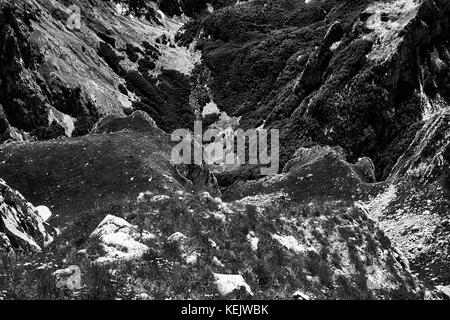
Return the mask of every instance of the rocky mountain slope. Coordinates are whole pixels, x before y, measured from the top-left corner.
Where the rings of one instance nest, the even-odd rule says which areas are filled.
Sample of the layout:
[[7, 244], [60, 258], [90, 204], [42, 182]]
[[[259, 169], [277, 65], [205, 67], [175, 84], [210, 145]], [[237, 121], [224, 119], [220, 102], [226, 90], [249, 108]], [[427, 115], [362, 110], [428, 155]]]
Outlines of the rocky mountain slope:
[[[252, 1], [214, 0], [107, 1], [103, 0], [0, 1], [0, 177], [6, 194], [16, 194], [13, 203], [2, 194], [1, 246], [11, 251], [0, 262], [0, 298], [121, 298], [134, 299], [199, 298], [399, 299], [448, 298], [449, 268], [450, 133], [448, 116], [450, 3], [445, 0], [310, 0], [256, 0]], [[232, 125], [237, 128], [280, 128], [281, 173], [270, 177], [260, 177], [252, 166], [214, 176], [206, 168], [171, 164], [172, 142], [169, 135], [174, 129], [192, 128], [194, 120], [203, 120], [204, 126]], [[58, 237], [36, 214], [34, 208], [9, 187], [19, 190], [29, 202], [49, 207], [53, 214], [48, 223], [62, 230]], [[71, 4], [81, 8], [80, 29], [70, 27]], [[42, 251], [30, 256], [19, 238]], [[79, 272], [81, 278], [74, 282], [71, 277]]]
[[[219, 197], [213, 198], [208, 192], [198, 193], [166, 190], [163, 194], [149, 191], [133, 200], [101, 207], [72, 217], [73, 223], [37, 258], [30, 260], [7, 260], [3, 262], [5, 298], [39, 297], [52, 298], [199, 299], [243, 298], [253, 299], [421, 299], [424, 294], [422, 286], [411, 272], [408, 261], [369, 217], [366, 209], [353, 201], [337, 200], [340, 196], [331, 193], [329, 198], [301, 198], [302, 190], [309, 187], [310, 173], [305, 179], [300, 168], [308, 170], [302, 157], [291, 162], [292, 167], [283, 174], [261, 183], [256, 194], [238, 196], [238, 200], [222, 201]], [[335, 169], [342, 168], [339, 177], [351, 179], [363, 189], [365, 184], [338, 152], [333, 150], [313, 150], [311, 164], [325, 162]], [[79, 268], [83, 283], [78, 288], [71, 287], [67, 277], [62, 288], [55, 287], [53, 274], [70, 266]], [[273, 188], [285, 178], [299, 182], [289, 190]], [[17, 283], [5, 281], [14, 269], [17, 277], [31, 289], [24, 291]], [[37, 279], [29, 276], [34, 273], [41, 276]]]
[[448, 110], [443, 109], [437, 112], [426, 121], [405, 154], [399, 159], [388, 180], [383, 183], [385, 190], [369, 203], [373, 211], [373, 216], [380, 220], [380, 225], [395, 243], [402, 247], [416, 269], [426, 281], [439, 285], [448, 284], [449, 280], [449, 249], [448, 236], [450, 231], [448, 222], [449, 216], [449, 166], [449, 122]]
[[[172, 129], [177, 125], [174, 118], [185, 118], [185, 123], [193, 118], [188, 107], [190, 85], [188, 76], [200, 56], [192, 50], [178, 47], [172, 39], [185, 20], [178, 18], [170, 18], [149, 8], [148, 19], [138, 19], [122, 14], [121, 7], [106, 1], [77, 1], [70, 3], [63, 1], [37, 1], [17, 0], [12, 2], [2, 1], [1, 8], [0, 29], [2, 48], [0, 56], [2, 61], [0, 113], [3, 124], [0, 129], [5, 139], [21, 140], [30, 135], [43, 139], [66, 135], [85, 135], [100, 117], [107, 114], [122, 115], [136, 104], [137, 108], [144, 109], [165, 129]], [[77, 5], [82, 13], [81, 29], [70, 28], [70, 5]], [[132, 88], [131, 93], [126, 87]]]
[[286, 1], [252, 1], [216, 10], [195, 26], [203, 31], [205, 40], [199, 42], [205, 63], [211, 72], [210, 88], [218, 108], [233, 116], [240, 116], [243, 127], [257, 127], [262, 124], [268, 128], [285, 128], [282, 133], [282, 160], [286, 163], [297, 148], [308, 144], [339, 145], [347, 151], [351, 159], [369, 155], [375, 162], [378, 179], [386, 178], [398, 158], [406, 149], [419, 126], [417, 122], [446, 107], [448, 66], [447, 43], [449, 6], [447, 1], [426, 1], [400, 0], [396, 1]]

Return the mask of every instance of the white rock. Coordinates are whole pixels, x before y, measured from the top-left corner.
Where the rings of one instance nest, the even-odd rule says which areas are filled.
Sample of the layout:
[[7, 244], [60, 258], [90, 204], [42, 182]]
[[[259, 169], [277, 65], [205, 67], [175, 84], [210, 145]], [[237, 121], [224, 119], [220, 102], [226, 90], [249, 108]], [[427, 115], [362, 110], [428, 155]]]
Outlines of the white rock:
[[47, 263], [41, 265], [37, 267], [36, 266], [36, 270], [47, 270], [51, 269], [55, 267], [53, 263], [51, 262]]
[[178, 243], [188, 238], [183, 234], [181, 232], [177, 232], [173, 234], [168, 238], [169, 243], [170, 242], [174, 242]]
[[297, 291], [293, 293], [292, 297], [297, 300], [310, 300], [310, 297], [304, 293], [299, 290], [297, 290]]
[[211, 239], [208, 239], [209, 242], [212, 248], [217, 249], [218, 247], [216, 243], [216, 242]]
[[77, 251], [77, 254], [81, 255], [85, 255], [83, 256], [87, 255], [87, 249], [81, 249]]
[[51, 107], [48, 112], [48, 123], [50, 124], [53, 122], [55, 122], [61, 126], [64, 130], [67, 137], [71, 137], [73, 132], [75, 129], [75, 125], [76, 119], [66, 114], [59, 111], [55, 108]]
[[254, 252], [258, 250], [259, 238], [256, 237], [254, 233], [255, 232], [250, 232], [247, 236], [247, 240], [249, 243], [251, 247], [252, 251], [254, 251]]
[[209, 199], [213, 200], [211, 199], [213, 199], [210, 194], [210, 193], [206, 191], [202, 193], [202, 197]]
[[371, 266], [366, 269], [367, 275], [366, 285], [369, 290], [378, 290], [382, 289], [382, 285], [384, 281], [384, 277], [381, 271], [375, 266]]
[[44, 222], [48, 220], [52, 215], [52, 214], [49, 208], [46, 206], [40, 205], [42, 206], [37, 206], [35, 209], [38, 214], [43, 220]]
[[253, 295], [251, 289], [244, 279], [241, 275], [235, 275], [217, 274], [213, 274], [217, 288], [219, 292], [222, 296], [226, 296], [234, 291], [239, 289], [244, 288], [248, 294]]
[[442, 286], [440, 285], [435, 287], [437, 288], [436, 289], [442, 293], [449, 298], [450, 298], [450, 285], [446, 286]]
[[227, 219], [225, 214], [218, 212], [213, 212], [210, 214], [210, 218], [211, 217], [217, 220], [223, 222], [221, 223], [226, 223], [226, 221]]
[[143, 202], [147, 196], [149, 196], [152, 194], [149, 192], [145, 192], [147, 193], [142, 192], [138, 195], [137, 200], [139, 202]]
[[212, 263], [218, 267], [223, 268], [226, 266], [215, 256], [214, 256], [212, 260]]
[[291, 236], [272, 235], [272, 238], [277, 241], [283, 246], [287, 249], [294, 252], [298, 254], [306, 252], [306, 248], [302, 245], [298, 243], [298, 241], [292, 236]]
[[187, 264], [192, 264], [190, 265], [197, 264], [200, 254], [196, 252], [189, 254], [183, 254], [184, 259]]
[[140, 258], [150, 248], [141, 242], [143, 241], [156, 238], [154, 235], [146, 231], [140, 232], [137, 227], [130, 224], [123, 219], [109, 214], [99, 225], [89, 238], [98, 238], [105, 253], [106, 254], [95, 261], [98, 263], [110, 263], [122, 260], [131, 260]]
[[141, 300], [150, 300], [151, 298], [148, 294], [144, 292], [145, 293], [141, 293], [136, 296], [136, 299]]
[[166, 195], [157, 195], [151, 198], [150, 202], [159, 202], [170, 199], [170, 197]]
[[79, 267], [75, 265], [72, 265], [65, 269], [61, 269], [56, 271], [52, 274], [57, 280], [56, 287], [60, 289], [67, 288], [73, 291], [80, 290], [82, 286], [81, 281], [81, 271]]

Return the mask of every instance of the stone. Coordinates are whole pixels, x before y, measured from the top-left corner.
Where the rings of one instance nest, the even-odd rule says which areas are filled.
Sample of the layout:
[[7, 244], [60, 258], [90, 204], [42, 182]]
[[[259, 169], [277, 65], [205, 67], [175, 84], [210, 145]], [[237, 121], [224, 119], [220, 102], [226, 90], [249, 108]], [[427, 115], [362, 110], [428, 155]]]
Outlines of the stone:
[[447, 298], [445, 299], [450, 299], [450, 285], [445, 286], [439, 285], [440, 286], [436, 286], [436, 289], [442, 294]]
[[225, 266], [215, 255], [212, 260], [212, 263], [216, 266], [220, 268], [225, 268]]
[[299, 290], [297, 290], [297, 291], [293, 293], [292, 297], [294, 298], [292, 299], [299, 300], [310, 300], [310, 297], [306, 294], [302, 292]]
[[52, 273], [56, 280], [56, 287], [59, 289], [64, 289], [66, 288], [72, 291], [77, 291], [82, 288], [81, 275], [81, 271], [79, 266], [75, 265], [72, 265], [64, 269], [60, 269]]
[[289, 250], [297, 254], [300, 254], [306, 252], [306, 248], [302, 245], [292, 236], [291, 236], [272, 235], [272, 238], [278, 242], [284, 247], [288, 250]]
[[52, 214], [49, 208], [41, 205], [36, 207], [36, 211], [41, 218], [46, 222], [52, 215]]
[[255, 232], [249, 232], [249, 233], [246, 238], [249, 243], [252, 250], [252, 251], [256, 252], [258, 249], [259, 238], [256, 237], [254, 233]]
[[174, 243], [172, 242], [179, 243], [180, 243], [187, 239], [187, 237], [183, 234], [181, 232], [177, 232], [173, 234], [168, 238], [168, 241]]
[[222, 296], [226, 296], [232, 293], [237, 290], [244, 289], [249, 295], [253, 296], [251, 289], [244, 279], [241, 275], [235, 275], [217, 274], [213, 274], [215, 280], [215, 284], [219, 292]]
[[142, 243], [156, 238], [154, 235], [146, 231], [140, 231], [137, 227], [130, 224], [125, 220], [121, 218], [112, 215], [108, 215], [99, 225], [89, 237], [92, 242], [95, 238], [99, 242], [104, 252], [100, 257], [96, 259], [96, 263], [103, 264], [107, 264], [122, 261], [132, 260], [141, 258], [149, 249], [149, 247]]

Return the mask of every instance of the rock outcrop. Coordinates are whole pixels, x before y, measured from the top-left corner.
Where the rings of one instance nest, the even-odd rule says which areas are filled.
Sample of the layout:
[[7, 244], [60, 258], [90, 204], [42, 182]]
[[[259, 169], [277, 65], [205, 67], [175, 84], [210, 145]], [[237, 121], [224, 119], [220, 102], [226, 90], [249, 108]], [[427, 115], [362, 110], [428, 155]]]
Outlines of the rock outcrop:
[[90, 133], [108, 133], [117, 132], [125, 130], [134, 131], [151, 131], [159, 129], [154, 120], [146, 113], [142, 111], [135, 111], [129, 116], [124, 117], [108, 116], [100, 120], [94, 127]]
[[0, 250], [10, 251], [11, 249], [15, 250], [32, 251], [39, 251], [45, 246], [52, 242], [56, 232], [41, 218], [36, 209], [31, 203], [27, 202], [23, 196], [18, 192], [10, 188], [4, 181], [0, 179]]
[[249, 286], [241, 275], [214, 274], [215, 283], [219, 292], [220, 292], [221, 296], [225, 297], [229, 295], [238, 290], [243, 290], [250, 296], [254, 295], [253, 294]]

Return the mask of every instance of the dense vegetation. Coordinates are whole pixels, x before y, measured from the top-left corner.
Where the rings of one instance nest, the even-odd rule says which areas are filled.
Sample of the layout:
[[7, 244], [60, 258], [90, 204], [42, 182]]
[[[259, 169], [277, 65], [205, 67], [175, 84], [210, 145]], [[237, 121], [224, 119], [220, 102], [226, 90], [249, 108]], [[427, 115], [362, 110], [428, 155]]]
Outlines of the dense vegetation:
[[[441, 37], [437, 35], [442, 26], [430, 22], [430, 30], [436, 30], [432, 40], [426, 37], [415, 39], [415, 43], [406, 44], [409, 55], [395, 67], [390, 63], [384, 65], [376, 64], [367, 59], [367, 54], [374, 50], [370, 37], [361, 37], [372, 32], [365, 27], [366, 16], [361, 13], [371, 1], [317, 1], [306, 4], [301, 1], [280, 1], [258, 0], [248, 4], [219, 8], [211, 14], [199, 17], [185, 26], [186, 30], [179, 38], [180, 43], [185, 43], [201, 29], [204, 33], [204, 40], [199, 42], [205, 64], [211, 70], [212, 78], [208, 83], [219, 108], [234, 116], [242, 116], [241, 126], [246, 127], [258, 127], [264, 122], [267, 127], [282, 128], [282, 163], [287, 162], [298, 147], [312, 144], [339, 145], [345, 148], [352, 160], [366, 155], [374, 159], [379, 179], [386, 178], [399, 155], [404, 152], [418, 128], [424, 102], [419, 95], [420, 84], [418, 78], [419, 63], [425, 71], [424, 86], [427, 95], [434, 97], [439, 93], [446, 96], [445, 82], [448, 77], [448, 65], [436, 63], [436, 54], [442, 61], [446, 61]], [[424, 44], [427, 49], [415, 52], [416, 43]], [[430, 55], [433, 44], [439, 48]], [[394, 67], [401, 73], [397, 75], [391, 72]], [[431, 13], [424, 11], [424, 20]], [[432, 81], [437, 77], [439, 85]]]

